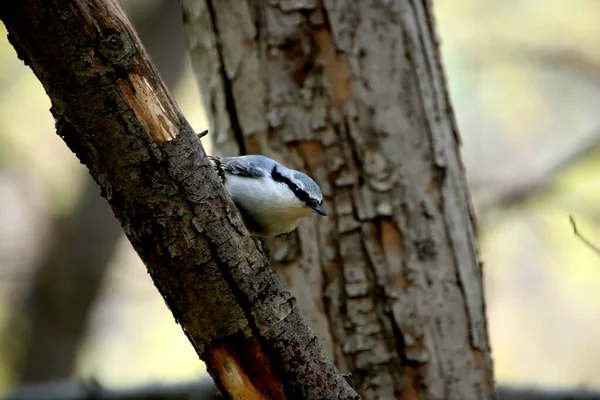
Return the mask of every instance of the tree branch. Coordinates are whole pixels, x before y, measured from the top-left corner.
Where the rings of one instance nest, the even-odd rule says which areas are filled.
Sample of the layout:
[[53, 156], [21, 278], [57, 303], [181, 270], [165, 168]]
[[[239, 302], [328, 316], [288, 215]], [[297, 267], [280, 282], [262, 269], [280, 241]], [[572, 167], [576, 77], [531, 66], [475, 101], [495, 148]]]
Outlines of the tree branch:
[[569, 218], [573, 229], [574, 235], [580, 239], [585, 245], [597, 254], [600, 255], [600, 248], [597, 246], [592, 242], [581, 234], [578, 229], [575, 221], [572, 215], [570, 215]]
[[242, 399], [287, 398], [350, 399], [358, 397], [327, 357], [323, 348], [299, 312], [295, 301], [272, 270], [263, 252], [249, 235], [194, 133], [167, 91], [116, 0], [6, 0], [0, 3], [0, 18], [7, 27], [10, 41], [44, 86], [51, 100], [58, 134], [90, 171], [165, 300], [225, 397]]
[[[594, 153], [600, 146], [600, 126], [597, 126], [579, 140], [572, 141], [564, 146], [560, 146], [560, 153], [554, 156], [548, 161], [543, 170], [531, 176], [524, 176], [515, 170], [513, 175], [522, 177], [512, 182], [510, 186], [507, 185], [496, 190], [492, 189], [494, 192], [487, 201], [482, 201], [479, 207], [479, 213], [483, 215], [487, 213], [490, 209], [499, 208], [510, 208], [531, 198], [544, 193], [555, 181], [558, 175], [569, 169], [578, 162]], [[483, 179], [474, 178], [469, 185], [472, 190], [485, 189], [490, 186], [489, 178]], [[557, 147], [554, 143], [552, 147]]]
[[[15, 364], [23, 363], [22, 369], [16, 365], [8, 370], [15, 370], [21, 382], [47, 381], [72, 376], [76, 354], [85, 331], [88, 315], [95, 301], [117, 244], [122, 235], [122, 230], [113, 216], [107, 204], [100, 196], [96, 183], [86, 174], [78, 201], [70, 213], [53, 222], [52, 242], [48, 251], [36, 267], [22, 307], [13, 311], [19, 319], [27, 316], [29, 334], [21, 335], [24, 351], [23, 361], [15, 359]], [[139, 13], [134, 7], [130, 7], [133, 23], [167, 86], [171, 89], [180, 77], [185, 53], [179, 5], [171, 0], [159, 0], [149, 12]], [[16, 324], [9, 324], [14, 333]]]

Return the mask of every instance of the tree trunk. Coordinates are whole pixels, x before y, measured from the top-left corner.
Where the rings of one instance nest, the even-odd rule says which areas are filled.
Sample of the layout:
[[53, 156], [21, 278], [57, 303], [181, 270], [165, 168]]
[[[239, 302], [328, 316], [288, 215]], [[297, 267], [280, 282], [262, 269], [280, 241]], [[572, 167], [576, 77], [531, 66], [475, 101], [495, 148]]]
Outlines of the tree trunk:
[[[22, 368], [12, 366], [22, 382], [38, 382], [73, 376], [78, 347], [85, 334], [88, 315], [95, 301], [117, 244], [122, 235], [122, 230], [112, 216], [107, 204], [99, 195], [96, 183], [87, 175], [77, 203], [71, 213], [54, 221], [51, 246], [35, 269], [31, 285], [25, 296], [24, 305], [16, 311], [20, 320], [26, 315], [29, 335], [23, 335], [25, 342]], [[185, 48], [181, 28], [179, 6], [169, 0], [161, 0], [150, 12], [132, 21], [168, 87], [172, 88], [178, 80], [183, 64]]]
[[182, 0], [190, 51], [205, 106], [211, 116], [215, 152], [219, 155], [261, 153], [314, 176], [325, 194], [324, 207], [330, 216], [303, 222], [295, 235], [266, 242], [278, 273], [298, 299], [302, 311], [340, 369], [352, 372], [355, 385], [364, 399], [492, 399], [493, 379], [482, 288], [482, 270], [477, 258], [473, 216], [459, 152], [460, 141], [444, 79], [430, 2], [404, 0], [371, 2], [354, 0], [282, 1]]
[[163, 297], [227, 399], [355, 399], [356, 394], [327, 357], [324, 350], [300, 314], [296, 302], [271, 269], [263, 252], [249, 235], [197, 138], [173, 101], [116, 0], [5, 0], [0, 3], [0, 18], [7, 28], [10, 42], [40, 80], [51, 100], [58, 133], [90, 171]]

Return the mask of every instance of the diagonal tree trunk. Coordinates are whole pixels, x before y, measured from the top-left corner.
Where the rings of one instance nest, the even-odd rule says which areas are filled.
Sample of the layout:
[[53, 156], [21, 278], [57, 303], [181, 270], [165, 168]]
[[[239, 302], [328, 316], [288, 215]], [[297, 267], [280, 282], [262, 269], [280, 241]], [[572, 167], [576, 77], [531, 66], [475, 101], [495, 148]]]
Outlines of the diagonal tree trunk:
[[0, 3], [0, 18], [8, 29], [10, 42], [40, 80], [51, 100], [58, 133], [95, 179], [132, 244], [145, 264], [155, 284], [226, 398], [237, 399], [351, 399], [359, 398], [327, 357], [323, 348], [300, 314], [296, 302], [271, 269], [263, 252], [249, 235], [197, 138], [174, 103], [116, 0], [6, 0]]
[[331, 217], [302, 223], [296, 235], [268, 242], [276, 270], [298, 299], [302, 311], [340, 369], [351, 371], [357, 388], [365, 399], [488, 399], [493, 397], [493, 379], [482, 286], [481, 268], [477, 258], [473, 219], [459, 151], [459, 137], [444, 79], [430, 2], [421, 0], [369, 1], [350, 0], [286, 1], [181, 0], [191, 56], [205, 106], [211, 116], [215, 152], [220, 155], [258, 152], [313, 175], [325, 193], [324, 206]]
[[[52, 243], [47, 253], [36, 267], [31, 285], [25, 296], [24, 305], [17, 310], [19, 320], [25, 315], [29, 326], [27, 330], [31, 334], [22, 336], [26, 342], [22, 368], [13, 366], [13, 370], [20, 373], [20, 380], [26, 382], [36, 382], [72, 376], [79, 345], [84, 336], [88, 316], [100, 290], [105, 275], [122, 232], [105, 201], [101, 198], [96, 184], [87, 173], [79, 199], [71, 214], [57, 219], [53, 224]], [[150, 13], [132, 21], [168, 87], [172, 88], [178, 79], [182, 68], [185, 50], [178, 5], [168, 0], [160, 0]]]

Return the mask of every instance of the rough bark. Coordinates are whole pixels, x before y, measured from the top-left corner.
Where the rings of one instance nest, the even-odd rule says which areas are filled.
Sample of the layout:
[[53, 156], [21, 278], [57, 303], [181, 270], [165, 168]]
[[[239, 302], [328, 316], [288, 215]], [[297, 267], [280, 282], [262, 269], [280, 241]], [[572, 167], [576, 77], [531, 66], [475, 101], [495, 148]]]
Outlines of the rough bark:
[[129, 239], [148, 269], [153, 281], [225, 396], [236, 399], [294, 398], [353, 399], [356, 394], [328, 359], [323, 348], [300, 314], [296, 302], [273, 272], [263, 252], [249, 235], [206, 156], [201, 144], [169, 94], [118, 4], [112, 0], [8, 0], [0, 3], [0, 17], [18, 54], [32, 69], [50, 96], [58, 134], [88, 169], [98, 184]]
[[[20, 320], [25, 315], [28, 322], [28, 335], [23, 335], [26, 342], [23, 366], [11, 368], [20, 373], [20, 382], [36, 382], [72, 376], [78, 348], [85, 331], [88, 315], [95, 301], [122, 231], [106, 203], [99, 195], [96, 183], [87, 173], [79, 199], [71, 214], [59, 217], [54, 221], [50, 247], [35, 269], [31, 285], [25, 296], [23, 309], [18, 310]], [[178, 5], [168, 0], [161, 0], [149, 14], [133, 19], [133, 23], [167, 86], [171, 89], [179, 78], [182, 69], [185, 49]]]
[[205, 105], [211, 116], [215, 151], [220, 155], [259, 152], [312, 175], [325, 193], [324, 207], [331, 217], [303, 222], [294, 236], [268, 242], [275, 268], [299, 300], [299, 306], [341, 370], [351, 370], [359, 393], [366, 399], [488, 399], [493, 397], [493, 377], [483, 298], [481, 268], [477, 258], [473, 217], [459, 153], [460, 140], [446, 89], [430, 1], [289, 0], [270, 1], [182, 0], [190, 53]]

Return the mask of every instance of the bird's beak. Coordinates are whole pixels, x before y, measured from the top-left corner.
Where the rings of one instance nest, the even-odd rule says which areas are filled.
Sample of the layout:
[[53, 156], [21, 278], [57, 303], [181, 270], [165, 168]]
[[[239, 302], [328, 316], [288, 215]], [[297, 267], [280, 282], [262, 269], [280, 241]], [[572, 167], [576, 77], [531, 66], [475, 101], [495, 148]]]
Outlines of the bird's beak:
[[315, 205], [314, 207], [311, 207], [314, 211], [320, 214], [320, 215], [327, 216], [327, 214], [323, 208], [319, 205]]

